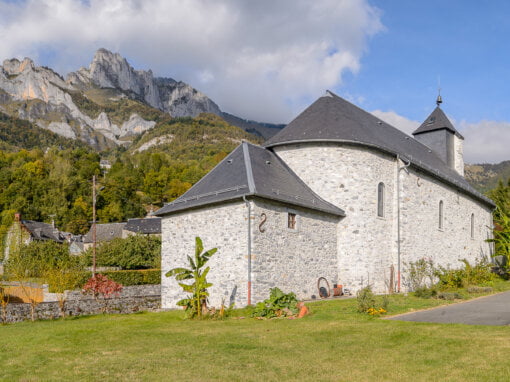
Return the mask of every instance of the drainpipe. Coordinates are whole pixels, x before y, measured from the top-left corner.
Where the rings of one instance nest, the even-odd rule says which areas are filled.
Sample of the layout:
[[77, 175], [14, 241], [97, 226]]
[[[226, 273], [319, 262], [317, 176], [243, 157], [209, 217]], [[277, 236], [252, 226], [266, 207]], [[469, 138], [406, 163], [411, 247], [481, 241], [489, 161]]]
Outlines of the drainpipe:
[[247, 226], [248, 232], [247, 236], [248, 244], [248, 272], [247, 295], [247, 305], [251, 305], [251, 262], [252, 258], [251, 247], [251, 205], [244, 195], [243, 194], [243, 199], [246, 204], [248, 210], [247, 215], [247, 222], [248, 220]]
[[399, 154], [397, 154], [397, 214], [397, 239], [398, 269], [397, 273], [398, 277], [398, 281], [397, 292], [400, 293], [401, 291], [401, 226], [400, 221], [401, 221], [400, 217], [401, 213], [400, 204], [400, 171], [408, 168], [411, 163], [408, 159], [408, 163], [403, 166], [400, 166], [400, 161], [401, 159]]

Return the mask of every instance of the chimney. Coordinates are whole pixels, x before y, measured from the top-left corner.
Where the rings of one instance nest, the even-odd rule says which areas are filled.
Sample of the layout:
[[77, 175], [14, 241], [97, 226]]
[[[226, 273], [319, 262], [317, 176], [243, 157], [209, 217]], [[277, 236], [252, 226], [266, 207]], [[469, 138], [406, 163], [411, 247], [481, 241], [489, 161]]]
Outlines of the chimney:
[[18, 222], [18, 224], [21, 220], [21, 215], [20, 213], [16, 213], [14, 214], [15, 222]]

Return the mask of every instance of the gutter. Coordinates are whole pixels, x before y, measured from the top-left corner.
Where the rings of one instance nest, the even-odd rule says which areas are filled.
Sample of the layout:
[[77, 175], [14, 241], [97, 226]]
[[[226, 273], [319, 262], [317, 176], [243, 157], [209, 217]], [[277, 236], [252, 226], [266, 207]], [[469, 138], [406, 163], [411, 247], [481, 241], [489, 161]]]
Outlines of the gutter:
[[401, 214], [400, 203], [400, 170], [406, 170], [411, 165], [411, 161], [409, 159], [407, 164], [404, 164], [404, 166], [400, 166], [401, 159], [399, 154], [397, 154], [397, 260], [398, 266], [397, 275], [398, 279], [397, 292], [400, 293], [401, 291], [401, 217], [400, 219]]

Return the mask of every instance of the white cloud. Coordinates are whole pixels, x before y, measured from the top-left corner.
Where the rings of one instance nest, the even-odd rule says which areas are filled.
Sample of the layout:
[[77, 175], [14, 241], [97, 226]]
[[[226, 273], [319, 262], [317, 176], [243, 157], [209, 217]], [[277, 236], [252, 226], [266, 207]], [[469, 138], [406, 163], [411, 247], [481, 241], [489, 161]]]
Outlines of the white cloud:
[[379, 11], [364, 0], [281, 0], [247, 1], [225, 0], [155, 0], [151, 1], [131, 0], [27, 0], [22, 3], [0, 0], [0, 35], [2, 39], [0, 58], [29, 56], [41, 64], [50, 65], [60, 72], [67, 72], [89, 63], [95, 50], [103, 46], [126, 57], [134, 67], [145, 69], [152, 68], [157, 75], [168, 76], [188, 82], [207, 94], [225, 110], [248, 118], [278, 122], [286, 122], [327, 88], [334, 88], [342, 84], [342, 76], [346, 71], [357, 72], [369, 37], [382, 30]]
[[371, 112], [372, 114], [391, 125], [399, 129], [408, 135], [412, 135], [412, 132], [418, 128], [421, 123], [417, 121], [414, 121], [400, 115], [393, 111], [386, 111], [376, 110]]
[[482, 121], [475, 123], [469, 123], [465, 121], [461, 121], [459, 125], [459, 130], [465, 139], [464, 144], [464, 155], [466, 163], [498, 163], [506, 160], [510, 160], [510, 122]]
[[[484, 121], [473, 123], [462, 121], [458, 123], [452, 118], [449, 119], [457, 129], [464, 137], [464, 161], [471, 164], [480, 163], [498, 163], [506, 160], [510, 160], [510, 122]], [[391, 110], [387, 112], [379, 110], [374, 110], [372, 114], [409, 135], [420, 126], [420, 122], [408, 119]]]

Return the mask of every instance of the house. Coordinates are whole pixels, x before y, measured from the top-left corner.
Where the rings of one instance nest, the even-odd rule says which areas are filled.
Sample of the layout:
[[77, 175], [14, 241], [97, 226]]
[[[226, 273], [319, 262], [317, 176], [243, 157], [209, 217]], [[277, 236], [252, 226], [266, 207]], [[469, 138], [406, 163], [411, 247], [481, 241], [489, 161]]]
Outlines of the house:
[[[187, 264], [186, 256], [194, 253], [194, 237], [200, 235], [206, 249], [217, 247], [219, 251], [209, 260], [210, 304], [218, 306], [222, 300], [241, 306], [266, 299], [270, 288], [276, 286], [287, 292], [293, 291], [301, 299], [318, 298], [318, 278], [323, 277], [331, 284], [340, 284], [354, 292], [370, 284], [376, 292], [408, 289], [407, 264], [426, 257], [443, 266], [460, 267], [459, 259], [475, 260], [490, 255], [490, 245], [485, 241], [491, 234], [493, 202], [472, 188], [463, 177], [463, 138], [441, 110], [439, 98], [436, 108], [411, 137], [331, 92], [327, 92], [261, 147], [244, 142], [182, 196], [155, 213], [162, 218], [162, 272]], [[184, 293], [173, 278], [162, 277], [162, 307], [173, 308]]]
[[[96, 243], [101, 243], [110, 241], [116, 238], [122, 238], [123, 230], [127, 223], [123, 222], [121, 223], [112, 223], [96, 224]], [[94, 239], [94, 226], [92, 226], [89, 231], [83, 238], [83, 250], [87, 250], [93, 247]]]
[[69, 242], [73, 236], [71, 233], [64, 232], [57, 229], [54, 223], [50, 224], [36, 221], [22, 219], [20, 214], [16, 212], [13, 223], [7, 232], [4, 250], [4, 261], [8, 259], [12, 247], [19, 244], [27, 244], [32, 241], [37, 240], [50, 240], [60, 243]]
[[149, 217], [147, 218], [143, 218], [129, 219], [123, 229], [122, 237], [125, 238], [131, 235], [139, 234], [143, 235], [160, 236], [161, 234], [161, 218], [155, 217]]

